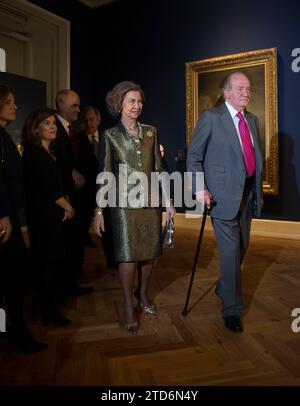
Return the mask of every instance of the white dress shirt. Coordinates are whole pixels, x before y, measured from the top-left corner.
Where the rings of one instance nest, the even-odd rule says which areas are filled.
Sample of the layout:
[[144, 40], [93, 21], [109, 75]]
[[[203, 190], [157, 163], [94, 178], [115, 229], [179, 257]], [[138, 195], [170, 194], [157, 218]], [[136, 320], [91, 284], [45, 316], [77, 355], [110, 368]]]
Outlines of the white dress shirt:
[[93, 134], [87, 134], [90, 142], [92, 145], [95, 140], [98, 144], [99, 142], [99, 134], [98, 130]]
[[58, 114], [56, 114], [56, 116], [59, 120], [65, 129], [69, 136], [69, 127], [71, 124], [61, 116]]
[[[239, 118], [237, 117], [238, 111], [226, 101], [225, 102], [225, 103], [227, 107], [235, 125], [239, 139], [242, 150], [243, 150], [242, 142], [241, 139], [238, 125], [239, 123]], [[251, 133], [250, 129], [243, 111], [241, 113], [243, 114], [245, 121], [247, 124], [250, 134], [253, 146], [253, 137]]]

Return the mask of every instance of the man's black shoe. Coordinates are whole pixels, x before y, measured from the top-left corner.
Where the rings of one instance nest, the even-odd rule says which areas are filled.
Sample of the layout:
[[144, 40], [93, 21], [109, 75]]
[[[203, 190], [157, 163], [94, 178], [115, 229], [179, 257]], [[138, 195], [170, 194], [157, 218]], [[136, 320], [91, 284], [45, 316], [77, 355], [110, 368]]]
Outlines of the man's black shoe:
[[97, 248], [97, 244], [93, 241], [91, 237], [88, 235], [85, 239], [85, 246], [91, 248]]
[[40, 342], [32, 338], [33, 339], [24, 339], [26, 340], [16, 339], [12, 340], [13, 344], [14, 344], [22, 351], [27, 353], [31, 353], [43, 351], [49, 346], [46, 343]]
[[20, 327], [14, 328], [10, 328], [8, 325], [8, 338], [11, 343], [12, 343], [22, 351], [28, 353], [39, 352], [45, 350], [48, 346], [46, 343], [40, 342], [34, 339], [29, 331], [25, 325], [21, 325]]
[[232, 316], [228, 316], [224, 317], [225, 327], [231, 331], [234, 332], [242, 332], [243, 330], [243, 329], [240, 318], [238, 315], [230, 315]]
[[81, 296], [89, 294], [93, 292], [94, 290], [94, 288], [90, 286], [86, 287], [81, 287], [77, 285], [73, 286], [71, 287], [73, 288], [68, 289], [67, 294], [67, 295], [74, 296]]
[[7, 332], [0, 331], [0, 339], [6, 339], [7, 337]]

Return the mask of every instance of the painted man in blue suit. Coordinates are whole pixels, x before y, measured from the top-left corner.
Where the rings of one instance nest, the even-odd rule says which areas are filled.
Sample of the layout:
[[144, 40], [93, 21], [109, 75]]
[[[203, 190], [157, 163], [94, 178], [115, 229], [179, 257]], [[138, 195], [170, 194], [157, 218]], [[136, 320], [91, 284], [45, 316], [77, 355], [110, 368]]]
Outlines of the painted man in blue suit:
[[[246, 111], [251, 95], [250, 81], [244, 73], [235, 71], [229, 74], [223, 82], [223, 89], [224, 103], [218, 106], [203, 112], [195, 128], [194, 133], [187, 156], [187, 170], [192, 173], [194, 179], [197, 172], [204, 172], [204, 190], [198, 190], [196, 185], [193, 181], [193, 191], [196, 195], [197, 200], [207, 205], [211, 210], [212, 221], [220, 256], [220, 262], [221, 274], [215, 292], [222, 300], [222, 315], [226, 326], [230, 331], [239, 332], [243, 330], [240, 318], [240, 314], [243, 309], [241, 286], [241, 265], [248, 247], [251, 223], [253, 215], [259, 216], [261, 208], [261, 186], [262, 158], [259, 146], [258, 127], [257, 117]], [[212, 200], [215, 204], [212, 208]]]

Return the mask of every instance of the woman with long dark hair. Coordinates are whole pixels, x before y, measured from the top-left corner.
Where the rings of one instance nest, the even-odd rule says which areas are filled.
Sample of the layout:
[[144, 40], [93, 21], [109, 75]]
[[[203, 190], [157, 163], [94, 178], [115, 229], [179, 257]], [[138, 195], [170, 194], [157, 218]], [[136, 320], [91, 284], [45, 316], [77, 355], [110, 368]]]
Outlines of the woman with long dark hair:
[[57, 326], [67, 326], [71, 321], [62, 316], [59, 310], [59, 300], [58, 293], [60, 279], [63, 273], [63, 264], [65, 257], [65, 250], [66, 242], [64, 237], [63, 222], [71, 219], [74, 215], [74, 210], [67, 199], [64, 187], [62, 175], [52, 150], [52, 143], [56, 136], [57, 129], [55, 111], [46, 107], [37, 109], [30, 114], [25, 123], [23, 133], [23, 142], [24, 150], [23, 157], [26, 194], [26, 211], [30, 243], [31, 254], [36, 272], [38, 291], [38, 301], [41, 307], [43, 324], [50, 322]]
[[19, 217], [20, 209], [24, 208], [24, 193], [22, 170], [22, 161], [16, 146], [6, 130], [8, 124], [16, 119], [16, 110], [14, 90], [5, 85], [0, 85], [0, 261], [1, 265], [0, 276], [0, 285], [1, 295], [4, 296], [4, 301], [7, 314], [8, 328], [8, 337], [17, 347], [26, 352], [31, 352], [44, 350], [48, 345], [38, 342], [33, 338], [24, 321], [24, 302], [25, 288], [28, 277], [27, 270], [27, 253], [21, 229]]

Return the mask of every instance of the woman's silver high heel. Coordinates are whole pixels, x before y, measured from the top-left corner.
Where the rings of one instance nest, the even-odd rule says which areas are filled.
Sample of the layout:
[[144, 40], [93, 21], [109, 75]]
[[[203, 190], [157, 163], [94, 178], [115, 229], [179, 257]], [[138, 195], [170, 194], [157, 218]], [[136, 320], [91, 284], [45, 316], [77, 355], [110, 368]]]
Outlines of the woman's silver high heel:
[[156, 316], [160, 313], [159, 312], [157, 308], [154, 304], [146, 305], [141, 301], [138, 289], [135, 289], [134, 291], [134, 295], [139, 301], [140, 306], [143, 312], [144, 312], [151, 315]]
[[159, 312], [157, 308], [154, 304], [152, 304], [148, 306], [144, 304], [141, 302], [140, 301], [140, 305], [143, 311], [144, 312], [151, 315], [156, 316], [160, 313]]
[[132, 334], [135, 335], [137, 334], [139, 327], [139, 326], [138, 322], [130, 323], [128, 323], [120, 322], [120, 326], [122, 327]]
[[125, 322], [126, 318], [125, 313], [126, 315], [125, 308], [123, 311], [123, 317], [119, 318], [123, 321], [119, 321], [120, 328], [121, 327], [125, 329], [129, 332], [134, 335], [137, 334], [139, 328], [139, 324], [134, 314], [134, 321], [130, 323]]

